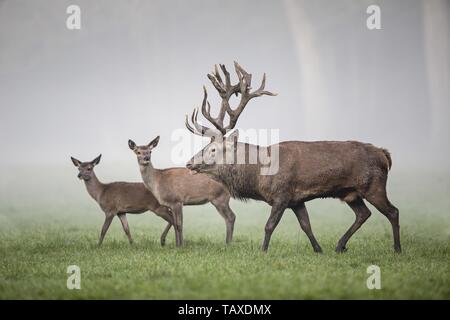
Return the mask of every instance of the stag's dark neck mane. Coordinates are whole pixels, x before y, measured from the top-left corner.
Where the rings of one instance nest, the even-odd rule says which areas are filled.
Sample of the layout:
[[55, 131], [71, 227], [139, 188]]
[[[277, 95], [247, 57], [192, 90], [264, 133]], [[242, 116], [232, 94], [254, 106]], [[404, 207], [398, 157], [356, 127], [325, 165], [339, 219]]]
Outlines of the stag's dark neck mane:
[[[245, 158], [240, 157], [246, 161], [237, 162], [237, 164], [228, 164], [218, 165], [217, 173], [215, 173], [215, 178], [227, 187], [232, 197], [244, 201], [248, 199], [263, 200], [263, 199], [259, 191], [259, 185], [258, 181], [261, 173], [261, 164], [257, 161], [252, 163], [250, 159], [256, 160], [251, 155], [252, 151], [254, 156], [260, 149], [266, 152], [267, 148], [255, 145], [244, 143], [239, 143], [240, 146], [245, 148], [239, 150], [245, 150]], [[238, 150], [237, 159], [241, 156]]]

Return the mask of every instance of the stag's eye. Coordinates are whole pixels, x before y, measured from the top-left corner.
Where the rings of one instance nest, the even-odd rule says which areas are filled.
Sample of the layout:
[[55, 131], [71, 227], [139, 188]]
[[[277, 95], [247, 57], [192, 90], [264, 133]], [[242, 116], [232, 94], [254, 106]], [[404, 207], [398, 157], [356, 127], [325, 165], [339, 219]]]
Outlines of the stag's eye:
[[139, 155], [141, 155], [141, 152], [139, 151], [136, 153]]
[[211, 152], [215, 152], [216, 150], [214, 147], [212, 150], [211, 148]]

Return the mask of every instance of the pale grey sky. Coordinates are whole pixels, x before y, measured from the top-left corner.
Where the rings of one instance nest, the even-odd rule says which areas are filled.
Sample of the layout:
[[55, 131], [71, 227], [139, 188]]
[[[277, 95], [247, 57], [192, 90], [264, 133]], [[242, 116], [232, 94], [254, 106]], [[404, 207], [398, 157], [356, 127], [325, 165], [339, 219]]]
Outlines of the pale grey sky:
[[[395, 163], [429, 165], [447, 158], [449, 151], [449, 29], [450, 2], [445, 0], [402, 0], [392, 1], [328, 0], [245, 1], [191, 0], [130, 1], [104, 0], [50, 1], [2, 0], [0, 4], [0, 137], [3, 152], [0, 162], [3, 171], [8, 171], [12, 163], [34, 166], [49, 164], [70, 165], [68, 156], [75, 155], [85, 161], [103, 152], [103, 164], [136, 165], [127, 145], [128, 137], [144, 144], [160, 134], [161, 141], [153, 160], [160, 166], [171, 165], [170, 153], [176, 142], [170, 139], [175, 129], [184, 129], [184, 115], [202, 102], [202, 86], [207, 83], [213, 107], [219, 106], [217, 96], [206, 76], [215, 63], [225, 63], [231, 69], [235, 59], [260, 81], [263, 71], [267, 73], [267, 88], [278, 93], [278, 97], [264, 97], [251, 101], [237, 125], [242, 128], [280, 128], [280, 140], [360, 140], [389, 148]], [[71, 31], [66, 28], [66, 7], [74, 3], [81, 7], [82, 30]], [[381, 7], [382, 30], [366, 29], [366, 7], [374, 3]]]

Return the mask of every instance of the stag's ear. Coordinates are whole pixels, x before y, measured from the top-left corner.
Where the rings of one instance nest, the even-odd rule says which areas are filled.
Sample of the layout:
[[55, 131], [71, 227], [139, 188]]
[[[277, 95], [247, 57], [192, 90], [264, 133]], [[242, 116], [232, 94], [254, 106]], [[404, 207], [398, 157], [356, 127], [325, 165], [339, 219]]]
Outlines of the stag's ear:
[[79, 167], [81, 165], [81, 161], [78, 160], [72, 157], [71, 158], [71, 159], [73, 163], [76, 167]]
[[158, 136], [148, 144], [148, 147], [154, 148], [158, 145], [160, 137], [161, 136]]
[[236, 143], [237, 143], [239, 136], [239, 132], [240, 131], [236, 130], [233, 132], [226, 138], [227, 142]]
[[102, 156], [101, 154], [91, 162], [94, 166], [98, 165], [100, 162], [101, 156]]
[[128, 145], [131, 150], [133, 150], [137, 147], [136, 146], [135, 142], [130, 139], [128, 141]]

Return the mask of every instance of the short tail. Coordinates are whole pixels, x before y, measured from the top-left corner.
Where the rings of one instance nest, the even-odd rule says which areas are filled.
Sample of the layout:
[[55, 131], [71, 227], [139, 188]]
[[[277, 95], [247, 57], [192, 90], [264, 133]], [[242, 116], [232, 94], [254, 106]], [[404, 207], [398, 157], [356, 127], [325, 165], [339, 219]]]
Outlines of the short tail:
[[387, 160], [388, 164], [388, 169], [390, 170], [392, 166], [392, 159], [390, 153], [387, 149], [383, 149], [383, 148], [381, 149], [385, 156]]

